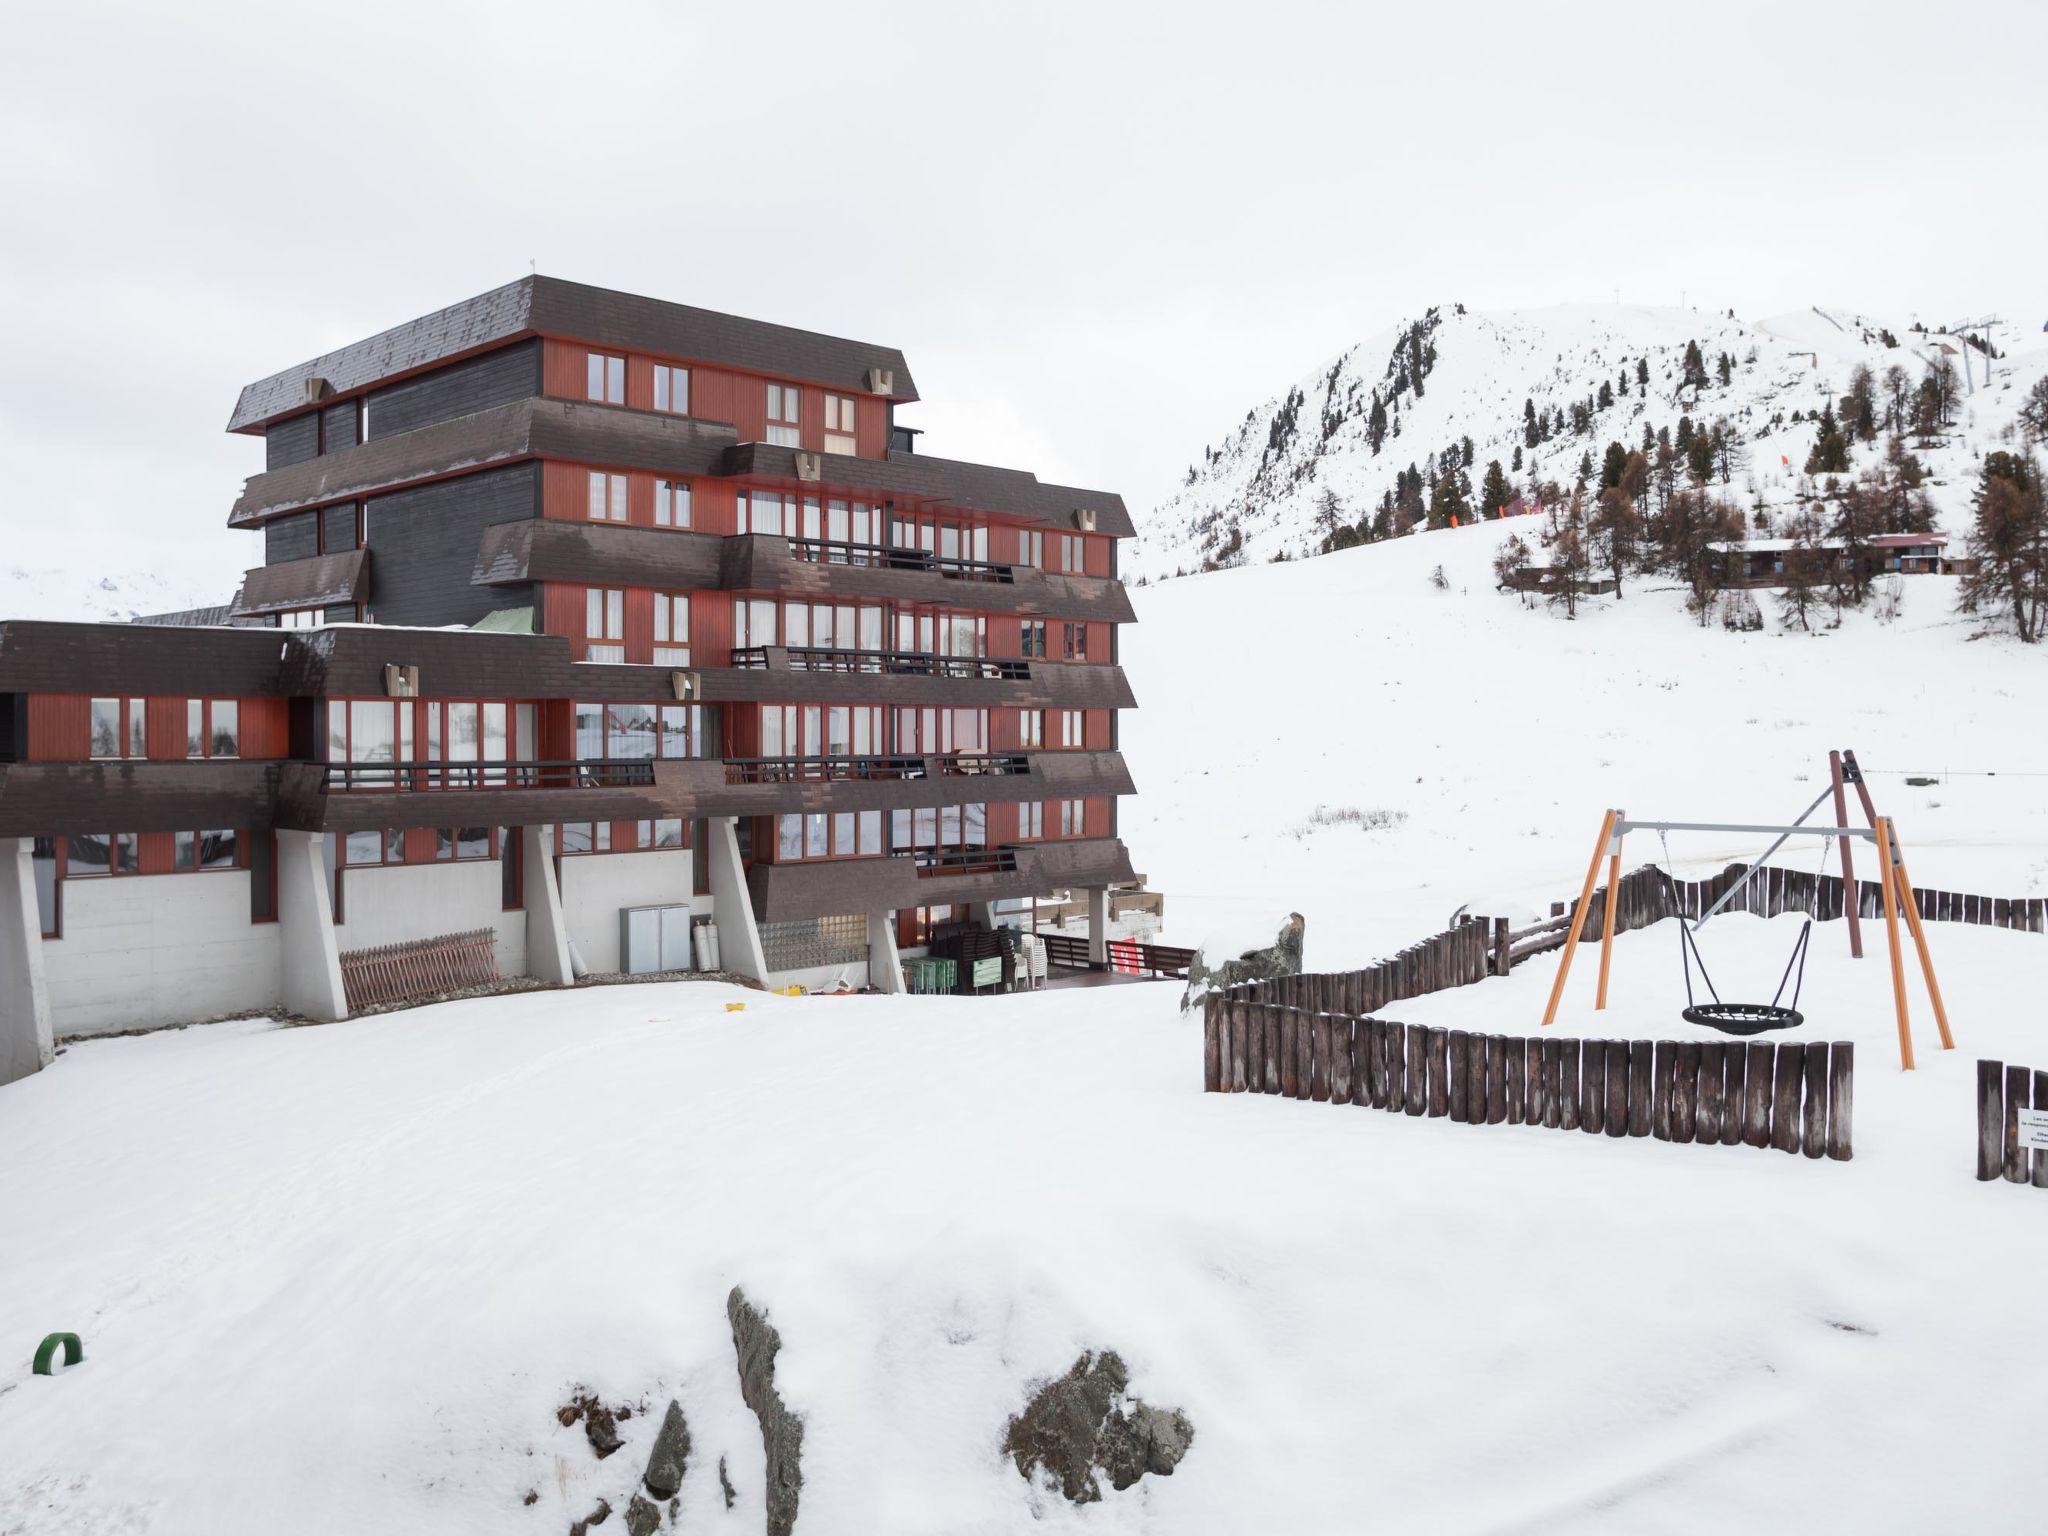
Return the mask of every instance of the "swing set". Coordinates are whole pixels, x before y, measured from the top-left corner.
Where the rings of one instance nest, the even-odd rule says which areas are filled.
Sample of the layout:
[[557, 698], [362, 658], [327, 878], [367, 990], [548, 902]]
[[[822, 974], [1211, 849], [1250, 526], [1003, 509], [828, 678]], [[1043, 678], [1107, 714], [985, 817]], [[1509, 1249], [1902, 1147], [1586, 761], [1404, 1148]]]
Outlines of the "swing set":
[[[1914, 944], [1943, 1049], [1955, 1048], [1915, 895], [1893, 821], [1877, 815], [1853, 752], [1830, 752], [1830, 784], [1791, 824], [1752, 824], [1630, 819], [1621, 809], [1607, 810], [1576, 907], [1542, 1021], [1546, 1028], [1555, 1020], [1604, 860], [1608, 865], [1595, 1008], [1606, 1009], [1624, 840], [1629, 831], [1656, 832], [1663, 851], [1662, 867], [1669, 879], [1671, 860], [1667, 834], [1674, 832], [1728, 833], [1775, 837], [1736, 883], [1695, 920], [1677, 915], [1687, 1003], [1681, 1015], [1686, 1021], [1740, 1036], [1803, 1024], [1799, 1003], [1811, 930], [1817, 914], [1821, 876], [1831, 844], [1838, 850], [1851, 957], [1862, 958], [1859, 904], [1851, 849], [1855, 842], [1873, 843], [1880, 872], [1879, 888], [1887, 938], [1902, 1069], [1914, 1069], [1900, 925], [1901, 912]], [[1790, 839], [1803, 836], [1821, 839], [1821, 855], [1808, 910], [1770, 1003], [1724, 1001], [1709, 974], [1695, 935], [1748, 885], [1771, 857]], [[1847, 822], [1845, 785], [1857, 791], [1868, 825], [1856, 828]], [[1808, 819], [1832, 797], [1835, 825], [1811, 825]], [[1710, 1001], [1700, 1003], [1694, 993], [1692, 971], [1696, 965]]]

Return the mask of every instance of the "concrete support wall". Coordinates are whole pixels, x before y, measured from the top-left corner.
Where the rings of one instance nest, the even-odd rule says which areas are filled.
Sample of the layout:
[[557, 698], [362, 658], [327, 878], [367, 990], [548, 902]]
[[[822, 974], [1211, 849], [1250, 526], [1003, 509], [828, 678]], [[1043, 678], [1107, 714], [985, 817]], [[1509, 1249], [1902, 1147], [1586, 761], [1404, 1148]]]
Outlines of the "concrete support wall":
[[53, 1055], [52, 1017], [42, 949], [41, 924], [35, 891], [31, 839], [0, 839], [0, 1085], [25, 1077], [49, 1064]]
[[715, 817], [707, 822], [708, 846], [701, 852], [708, 862], [708, 872], [713, 904], [713, 918], [718, 927], [722, 969], [766, 982], [768, 970], [739, 851], [734, 817]]
[[309, 1018], [325, 1022], [347, 1017], [346, 1005], [320, 834], [280, 829], [276, 834], [281, 985], [279, 992], [283, 1005]]
[[1087, 889], [1089, 924], [1089, 960], [1091, 967], [1098, 969], [1106, 968], [1108, 960], [1107, 944], [1109, 893], [1106, 887]]
[[280, 993], [281, 937], [278, 924], [251, 922], [250, 874], [243, 870], [68, 880], [63, 884], [61, 937], [42, 941], [42, 963], [48, 981], [51, 1024], [59, 1037], [186, 1023], [277, 1005]]
[[886, 993], [899, 993], [905, 990], [896, 936], [895, 913], [888, 911], [867, 913], [867, 933], [869, 950], [868, 973], [869, 983], [875, 990]]
[[521, 829], [521, 853], [524, 890], [526, 959], [529, 973], [542, 980], [562, 986], [574, 981], [565, 917], [553, 856], [555, 835], [553, 826], [530, 825]]
[[662, 905], [691, 905], [694, 880], [693, 856], [691, 850], [654, 850], [570, 856], [559, 861], [560, 896], [568, 941], [586, 974], [611, 974], [621, 970], [620, 913], [627, 908]]
[[355, 867], [343, 872], [343, 922], [334, 928], [337, 950], [348, 951], [490, 928], [495, 934], [495, 957], [500, 976], [526, 975], [526, 914], [503, 911], [503, 870], [496, 859], [438, 863]]

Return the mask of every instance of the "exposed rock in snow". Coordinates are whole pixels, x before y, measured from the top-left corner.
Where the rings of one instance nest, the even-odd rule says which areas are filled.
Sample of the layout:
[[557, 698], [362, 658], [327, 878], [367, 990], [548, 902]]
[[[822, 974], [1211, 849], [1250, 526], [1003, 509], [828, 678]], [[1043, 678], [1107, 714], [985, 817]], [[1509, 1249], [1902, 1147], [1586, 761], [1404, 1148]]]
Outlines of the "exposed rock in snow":
[[796, 1518], [802, 1485], [801, 1464], [803, 1421], [786, 1407], [774, 1383], [774, 1366], [781, 1344], [780, 1335], [737, 1286], [732, 1288], [727, 1308], [737, 1355], [742, 1399], [760, 1421], [766, 1459], [766, 1530], [769, 1536], [789, 1536]]
[[[1247, 982], [1301, 973], [1305, 920], [1299, 912], [1293, 913], [1276, 929], [1261, 926], [1255, 932], [1238, 923], [1203, 940], [1190, 964], [1189, 981], [1182, 1000], [1183, 1010], [1198, 1005], [1208, 992]], [[1276, 935], [1269, 943], [1263, 938], [1268, 932]]]
[[1063, 1496], [1075, 1504], [1098, 1502], [1102, 1495], [1097, 1472], [1108, 1474], [1112, 1488], [1125, 1490], [1147, 1473], [1169, 1476], [1193, 1443], [1194, 1427], [1180, 1410], [1157, 1408], [1127, 1396], [1129, 1381], [1127, 1366], [1114, 1351], [1082, 1355], [1066, 1375], [1042, 1386], [1022, 1413], [1011, 1420], [1003, 1447], [1026, 1478], [1041, 1468], [1057, 1483]]
[[659, 1501], [677, 1496], [686, 1472], [691, 1440], [684, 1414], [678, 1402], [671, 1400], [651, 1451], [644, 1479], [646, 1491]]

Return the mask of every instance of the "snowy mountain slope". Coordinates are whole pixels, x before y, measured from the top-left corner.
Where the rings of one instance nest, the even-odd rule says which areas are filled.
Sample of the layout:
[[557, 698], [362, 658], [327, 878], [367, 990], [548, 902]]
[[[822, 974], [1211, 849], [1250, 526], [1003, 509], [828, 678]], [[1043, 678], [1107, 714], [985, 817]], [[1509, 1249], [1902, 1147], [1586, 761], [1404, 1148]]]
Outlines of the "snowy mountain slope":
[[[2048, 786], [2039, 703], [2048, 684], [2048, 649], [1988, 636], [1954, 610], [1954, 578], [1906, 577], [1896, 623], [1850, 612], [1840, 629], [1786, 634], [1763, 592], [1764, 633], [1701, 630], [1671, 583], [1629, 581], [1622, 597], [1585, 600], [1576, 621], [1496, 591], [1489, 562], [1514, 523], [1491, 522], [1353, 548], [1309, 561], [1259, 565], [1140, 587], [1122, 657], [1141, 707], [1123, 718], [1121, 742], [1139, 790], [1120, 813], [1134, 861], [1167, 896], [1169, 939], [1196, 944], [1210, 929], [1275, 912], [1303, 911], [1311, 964], [1325, 969], [1366, 962], [1444, 924], [1459, 905], [1510, 899], [1538, 910], [1575, 890], [1604, 807], [1669, 819], [1768, 821], [1791, 817], [1819, 792], [1829, 748], [1851, 747], [1871, 770], [1970, 770], [1932, 788], [1907, 786], [1903, 771], [1872, 772], [1878, 806], [1898, 818], [1916, 878], [1930, 885], [2010, 895], [2048, 892]], [[1673, 857], [1705, 870], [1758, 850], [1740, 840], [1675, 839]], [[1317, 817], [1325, 811], [1384, 812], [1391, 825], [1370, 828]], [[1629, 845], [1630, 866], [1659, 854], [1651, 839]]]
[[[1498, 459], [1519, 486], [1540, 475], [1569, 486], [1584, 452], [1597, 463], [1610, 440], [1639, 447], [1645, 427], [1675, 430], [1682, 415], [1704, 424], [1723, 417], [1741, 429], [1745, 457], [1726, 488], [1746, 507], [1781, 507], [1798, 486], [1816, 430], [1789, 420], [1841, 397], [1858, 362], [1880, 375], [1897, 363], [1916, 381], [1944, 345], [1960, 371], [1965, 360], [1959, 339], [1914, 333], [1907, 320], [1812, 309], [1752, 322], [1690, 308], [1578, 305], [1492, 313], [1437, 310], [1415, 322], [1426, 357], [1420, 392], [1410, 324], [1365, 340], [1263, 404], [1193, 461], [1190, 481], [1139, 520], [1139, 537], [1125, 564], [1132, 580], [1315, 552], [1333, 524], [1368, 518], [1400, 472], [1471, 438], [1475, 492], [1488, 461]], [[1986, 386], [1981, 353], [1967, 354], [1978, 389], [1963, 399], [1953, 439], [1921, 455], [1934, 477], [1937, 508], [1951, 530], [1961, 527], [1974, 462], [2009, 433], [2026, 389], [2048, 369], [2045, 338], [2014, 323], [1992, 333], [2004, 357]], [[1524, 442], [1525, 402], [1567, 418], [1563, 431], [1531, 449]], [[1603, 383], [1621, 389], [1581, 435], [1569, 423], [1572, 406], [1596, 398]], [[1709, 384], [1697, 390], [1683, 385], [1683, 358], [1695, 341], [1709, 366]], [[1374, 397], [1386, 408], [1385, 435], [1373, 451]], [[1715, 362], [1725, 352], [1734, 364], [1728, 384], [1720, 384]], [[1637, 364], [1647, 364], [1647, 383], [1637, 384]]]

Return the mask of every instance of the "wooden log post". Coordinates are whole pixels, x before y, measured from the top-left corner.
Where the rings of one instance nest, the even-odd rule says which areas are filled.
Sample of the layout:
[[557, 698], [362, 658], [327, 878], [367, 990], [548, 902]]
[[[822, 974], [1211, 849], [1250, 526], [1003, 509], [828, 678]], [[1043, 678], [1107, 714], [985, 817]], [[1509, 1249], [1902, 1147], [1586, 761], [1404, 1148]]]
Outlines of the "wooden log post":
[[1584, 1041], [1579, 1092], [1578, 1124], [1581, 1131], [1588, 1134], [1600, 1134], [1605, 1126], [1606, 1068], [1606, 1042], [1597, 1040]]
[[1652, 1098], [1653, 1094], [1653, 1043], [1649, 1041], [1628, 1042], [1629, 1066], [1627, 1084], [1627, 1134], [1633, 1137], [1644, 1137], [1652, 1134], [1653, 1124]]
[[1605, 1135], [1618, 1138], [1628, 1135], [1629, 1119], [1629, 1087], [1631, 1076], [1631, 1051], [1629, 1041], [1608, 1041], [1604, 1043], [1605, 1065], [1606, 1101], [1604, 1116]]
[[[2036, 1188], [2048, 1188], [2048, 1149], [2037, 1149], [2032, 1152], [2031, 1184]], [[2033, 1102], [2036, 1108], [2048, 1107], [2048, 1071], [2037, 1070], [2033, 1075]]]
[[1403, 1113], [1406, 1109], [1406, 1097], [1407, 1027], [1395, 1022], [1388, 1022], [1385, 1027], [1385, 1052], [1388, 1093], [1386, 1108], [1390, 1113]]
[[1512, 971], [1512, 947], [1509, 937], [1511, 925], [1509, 919], [1502, 917], [1493, 920], [1492, 944], [1493, 970], [1495, 975], [1506, 976]]
[[1699, 1144], [1712, 1145], [1720, 1143], [1726, 1046], [1722, 1041], [1708, 1041], [1700, 1044], [1695, 1121], [1695, 1139]]
[[1728, 1146], [1740, 1145], [1745, 1139], [1747, 1123], [1746, 1081], [1747, 1047], [1742, 1041], [1732, 1041], [1725, 1044], [1722, 1105], [1721, 1144]]
[[1980, 1059], [1977, 1064], [1978, 1140], [1977, 1180], [1988, 1181], [2001, 1177], [2003, 1171], [2004, 1145], [2003, 1062]]
[[1775, 1049], [1769, 1042], [1750, 1042], [1747, 1046], [1744, 1140], [1752, 1147], [1762, 1148], [1770, 1146], [1773, 1072]]
[[1672, 1140], [1672, 1101], [1675, 1077], [1675, 1042], [1659, 1040], [1655, 1044], [1651, 1112], [1652, 1118], [1651, 1131], [1656, 1140]]
[[1226, 1092], [1245, 1093], [1247, 1085], [1247, 1030], [1244, 1004], [1231, 996], [1225, 1004], [1229, 1057], [1227, 1069]]
[[1469, 1106], [1470, 1036], [1462, 1030], [1449, 1030], [1447, 1037], [1448, 1063], [1448, 1113], [1453, 1122], [1466, 1123], [1470, 1120]]
[[2029, 1152], [2021, 1147], [2019, 1136], [2018, 1112], [2032, 1107], [2032, 1072], [2027, 1068], [2010, 1064], [2006, 1067], [2004, 1101], [2002, 1121], [2003, 1145], [2003, 1176], [2007, 1182], [2026, 1183], [2030, 1176]]
[[1543, 1119], [1545, 1100], [1542, 1072], [1541, 1038], [1529, 1038], [1522, 1042], [1524, 1057], [1524, 1069], [1523, 1080], [1525, 1101], [1524, 1124], [1540, 1125]]
[[1383, 1109], [1387, 1106], [1388, 1078], [1386, 1055], [1386, 1023], [1376, 1018], [1368, 1018], [1361, 1021], [1365, 1033], [1365, 1065], [1369, 1106]]
[[1507, 1040], [1498, 1034], [1485, 1037], [1483, 1051], [1485, 1082], [1483, 1119], [1488, 1125], [1505, 1123], [1508, 1114], [1506, 1072]]
[[1505, 1097], [1506, 1123], [1517, 1126], [1525, 1122], [1527, 1104], [1527, 1090], [1525, 1084], [1526, 1053], [1524, 1040], [1520, 1037], [1510, 1036], [1503, 1039], [1503, 1088]]
[[1425, 1025], [1409, 1025], [1406, 1029], [1407, 1059], [1405, 1065], [1407, 1092], [1405, 1111], [1409, 1116], [1422, 1116], [1427, 1112], [1429, 1077], [1428, 1069], [1429, 1031]]
[[1771, 1110], [1772, 1119], [1770, 1145], [1781, 1152], [1796, 1153], [1800, 1147], [1801, 1107], [1801, 1086], [1804, 1064], [1804, 1049], [1794, 1042], [1778, 1046], [1776, 1053]]
[[1485, 1055], [1485, 1036], [1475, 1032], [1468, 1033], [1466, 1067], [1467, 1086], [1466, 1091], [1467, 1124], [1485, 1124], [1487, 1112], [1487, 1089]]
[[1701, 1060], [1701, 1045], [1695, 1041], [1683, 1041], [1676, 1045], [1673, 1064], [1673, 1079], [1670, 1106], [1670, 1138], [1674, 1143], [1689, 1144], [1694, 1141]]
[[1300, 1028], [1300, 1016], [1292, 1008], [1281, 1012], [1279, 1024], [1281, 1037], [1279, 1052], [1282, 1096], [1292, 1098], [1302, 1098], [1296, 1038]]
[[1222, 1080], [1222, 1051], [1221, 1047], [1222, 1015], [1221, 999], [1213, 991], [1204, 998], [1204, 1092], [1220, 1092]]
[[1834, 1160], [1850, 1160], [1852, 1156], [1853, 1096], [1853, 1042], [1837, 1041], [1830, 1048], [1827, 1155]]
[[1432, 1026], [1427, 1031], [1427, 1091], [1425, 1109], [1429, 1117], [1444, 1117], [1449, 1111], [1449, 1075], [1448, 1030]]
[[1558, 1083], [1555, 1097], [1559, 1113], [1558, 1126], [1567, 1131], [1577, 1130], [1579, 1121], [1581, 1058], [1582, 1041], [1576, 1036], [1554, 1042], [1560, 1047], [1560, 1065]]
[[1347, 1105], [1352, 1099], [1352, 1034], [1353, 1020], [1331, 1013], [1325, 1016], [1323, 1022], [1329, 1044], [1328, 1055], [1328, 1085], [1327, 1102]]
[[1328, 1102], [1331, 1094], [1330, 1067], [1331, 1033], [1327, 1016], [1316, 1012], [1309, 1017], [1306, 1041], [1309, 1048], [1309, 1070], [1304, 1073], [1305, 1096], [1317, 1102]]
[[1826, 1042], [1808, 1042], [1804, 1048], [1802, 1150], [1806, 1157], [1817, 1160], [1825, 1155], [1827, 1143], [1828, 1076], [1827, 1070], [1829, 1049]]
[[1263, 1042], [1265, 1052], [1264, 1077], [1266, 1093], [1276, 1095], [1284, 1093], [1282, 1073], [1282, 1019], [1292, 1017], [1292, 1012], [1277, 1004], [1266, 1004], [1262, 1010], [1266, 1018]]
[[1548, 1038], [1538, 1042], [1540, 1053], [1540, 1098], [1541, 1106], [1540, 1123], [1547, 1129], [1559, 1129], [1562, 1122], [1562, 1111], [1559, 1101], [1562, 1084], [1562, 1042], [1557, 1038]]

